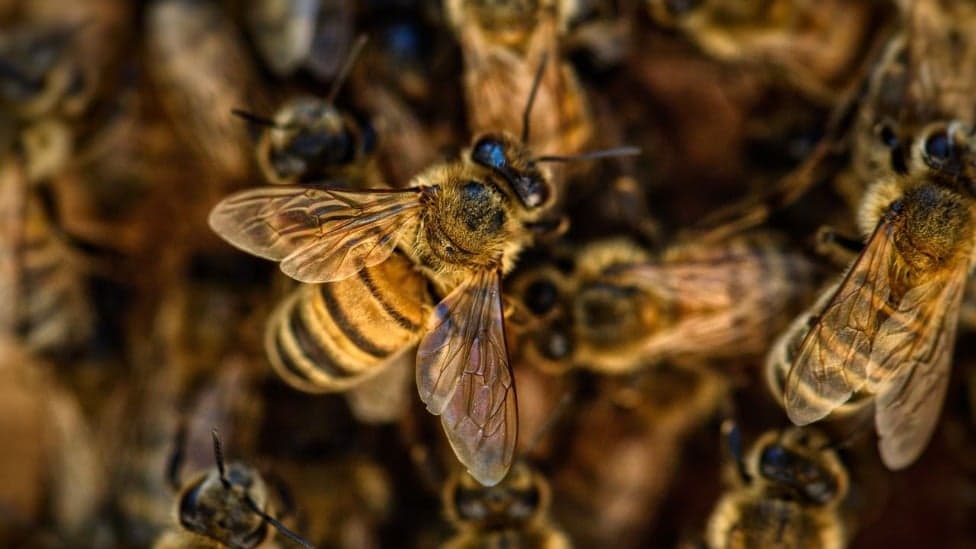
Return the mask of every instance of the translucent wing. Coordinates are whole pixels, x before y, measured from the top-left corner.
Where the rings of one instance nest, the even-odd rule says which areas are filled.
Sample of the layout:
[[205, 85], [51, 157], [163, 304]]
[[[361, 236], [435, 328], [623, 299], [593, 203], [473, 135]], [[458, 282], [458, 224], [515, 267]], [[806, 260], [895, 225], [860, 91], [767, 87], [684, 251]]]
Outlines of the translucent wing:
[[516, 443], [517, 427], [516, 395], [506, 349], [499, 273], [486, 271], [479, 274], [450, 293], [436, 308], [431, 317], [430, 330], [420, 344], [417, 357], [417, 383], [421, 398], [431, 413], [442, 416], [442, 423], [452, 447], [460, 462], [466, 466], [472, 476], [485, 485], [495, 485], [508, 473]]
[[868, 241], [865, 248], [814, 322], [802, 343], [787, 378], [784, 394], [786, 412], [795, 424], [803, 425], [817, 421], [848, 400], [856, 392], [862, 390], [877, 394], [884, 384], [904, 366], [901, 360], [915, 357], [919, 360], [930, 360], [933, 346], [942, 328], [936, 317], [945, 303], [939, 300], [951, 282], [943, 277], [913, 277], [894, 245], [893, 235], [905, 221], [897, 213], [890, 213], [880, 223]]
[[[956, 270], [950, 280], [942, 286], [940, 296], [918, 305], [930, 310], [925, 316], [930, 324], [927, 333], [921, 334], [914, 343], [899, 346], [894, 342], [878, 342], [877, 351], [893, 348], [893, 352], [873, 358], [883, 368], [897, 370], [881, 389], [876, 399], [875, 423], [880, 438], [879, 447], [882, 460], [889, 469], [901, 469], [915, 461], [930, 440], [942, 407], [948, 382], [955, 337], [966, 278], [966, 268], [962, 267]], [[895, 326], [883, 325], [881, 333], [893, 338], [913, 328], [899, 324]], [[896, 321], [892, 317], [886, 324]]]
[[342, 191], [320, 188], [296, 187], [268, 187], [253, 189], [234, 194], [220, 202], [210, 214], [209, 222], [212, 229], [231, 244], [254, 255], [281, 262], [281, 270], [294, 279], [308, 283], [321, 283], [342, 280], [362, 269], [383, 262], [396, 246], [396, 235], [420, 208], [420, 189], [413, 188], [396, 191]]

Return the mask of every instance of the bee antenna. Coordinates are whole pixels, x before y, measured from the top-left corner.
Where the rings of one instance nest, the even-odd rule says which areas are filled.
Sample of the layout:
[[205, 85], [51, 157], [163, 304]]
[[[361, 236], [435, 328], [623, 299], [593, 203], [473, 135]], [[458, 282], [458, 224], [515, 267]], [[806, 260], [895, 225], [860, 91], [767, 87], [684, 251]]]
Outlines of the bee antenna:
[[541, 156], [535, 159], [536, 162], [567, 162], [579, 160], [634, 156], [640, 155], [642, 152], [641, 148], [630, 146], [625, 146], [614, 148], [594, 151], [567, 156], [549, 155]]
[[253, 500], [249, 495], [245, 495], [244, 500], [251, 511], [258, 515], [264, 520], [270, 524], [283, 535], [292, 541], [308, 549], [314, 549], [314, 546], [310, 542], [291, 530], [282, 523], [262, 510]]
[[348, 55], [344, 63], [336, 77], [326, 98], [327, 103], [333, 103], [346, 80], [356, 60], [367, 41], [366, 35], [360, 35], [352, 46]]
[[226, 476], [226, 471], [220, 439], [216, 427], [211, 432], [212, 436], [215, 461], [218, 469], [220, 481], [224, 488], [229, 490], [231, 488], [230, 483]]
[[542, 76], [548, 60], [548, 53], [543, 53], [540, 63], [533, 80], [527, 103], [522, 116], [522, 132], [521, 139], [523, 143], [527, 143], [530, 135], [530, 115], [541, 81]]
[[177, 490], [180, 484], [179, 479], [181, 470], [185, 461], [186, 455], [186, 447], [188, 432], [185, 420], [181, 420], [178, 426], [174, 439], [174, 448], [167, 460], [166, 467], [166, 480], [172, 489]]
[[281, 129], [281, 126], [273, 120], [266, 117], [237, 108], [233, 108], [231, 111], [232, 114], [248, 122], [261, 126]]
[[743, 457], [743, 453], [741, 432], [736, 421], [732, 419], [725, 419], [721, 425], [721, 432], [726, 444], [726, 449], [735, 463], [737, 473], [743, 482], [748, 482], [751, 478], [746, 469]]

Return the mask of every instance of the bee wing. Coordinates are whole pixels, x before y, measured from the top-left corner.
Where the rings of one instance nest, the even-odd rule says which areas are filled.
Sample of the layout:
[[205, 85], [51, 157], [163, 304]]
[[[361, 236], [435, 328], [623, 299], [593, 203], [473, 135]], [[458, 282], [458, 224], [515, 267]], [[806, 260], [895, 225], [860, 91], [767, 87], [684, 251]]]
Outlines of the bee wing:
[[[896, 348], [895, 352], [874, 358], [881, 367], [895, 371], [881, 389], [876, 399], [875, 423], [880, 438], [879, 447], [882, 460], [888, 468], [894, 470], [903, 468], [915, 461], [930, 440], [942, 407], [947, 387], [957, 325], [967, 275], [965, 267], [956, 270], [950, 280], [942, 286], [938, 297], [925, 296], [925, 303], [932, 313], [925, 316], [930, 330], [913, 345], [881, 345], [877, 349]], [[882, 326], [882, 334], [897, 334], [911, 330], [910, 326], [892, 318], [885, 322], [895, 326]]]
[[281, 262], [281, 270], [290, 277], [305, 283], [321, 283], [342, 280], [362, 269], [380, 263], [389, 257], [396, 245], [396, 234], [420, 206], [420, 190], [416, 188], [393, 191], [343, 191], [321, 188], [295, 187], [263, 187], [237, 193], [221, 201], [210, 214], [209, 222], [212, 229], [231, 244], [254, 255]]
[[517, 414], [516, 395], [506, 347], [499, 273], [486, 270], [451, 292], [435, 309], [431, 316], [429, 332], [420, 343], [417, 356], [417, 383], [421, 398], [431, 413], [442, 416], [442, 423], [450, 443], [460, 462], [467, 467], [471, 475], [485, 485], [495, 485], [506, 475], [511, 464], [517, 436]]
[[[950, 280], [933, 278], [920, 282], [911, 280], [894, 244], [893, 234], [904, 221], [898, 214], [890, 214], [881, 221], [865, 247], [820, 313], [814, 317], [814, 322], [801, 344], [788, 374], [784, 391], [784, 402], [787, 413], [793, 423], [803, 425], [818, 421], [863, 389], [878, 395], [890, 378], [902, 375], [908, 362], [931, 365], [945, 326], [935, 318], [946, 304], [940, 297], [956, 285]], [[964, 277], [966, 267], [959, 266]]]

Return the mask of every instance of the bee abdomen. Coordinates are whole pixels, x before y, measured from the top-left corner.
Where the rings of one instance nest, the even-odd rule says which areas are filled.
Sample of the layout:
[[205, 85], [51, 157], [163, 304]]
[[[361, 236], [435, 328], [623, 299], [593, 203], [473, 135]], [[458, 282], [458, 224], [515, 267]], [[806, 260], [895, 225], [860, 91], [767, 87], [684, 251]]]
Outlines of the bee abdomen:
[[311, 392], [341, 391], [353, 387], [365, 378], [377, 373], [379, 367], [416, 342], [422, 329], [426, 297], [426, 285], [423, 277], [412, 269], [406, 259], [396, 255], [381, 265], [364, 269], [348, 279], [326, 284], [301, 286], [280, 305], [269, 320], [266, 336], [266, 346], [270, 361], [284, 380], [300, 389]]

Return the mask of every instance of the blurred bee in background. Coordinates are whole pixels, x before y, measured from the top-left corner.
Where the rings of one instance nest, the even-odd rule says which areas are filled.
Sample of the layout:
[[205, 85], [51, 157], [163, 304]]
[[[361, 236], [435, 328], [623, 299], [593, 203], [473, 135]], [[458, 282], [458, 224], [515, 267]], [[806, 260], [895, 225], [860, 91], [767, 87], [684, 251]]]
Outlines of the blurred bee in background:
[[[413, 178], [409, 189], [353, 192], [322, 188], [286, 187], [245, 191], [224, 199], [211, 213], [210, 226], [231, 244], [254, 255], [281, 262], [282, 272], [303, 283], [320, 285], [300, 287], [278, 311], [302, 322], [289, 321], [290, 342], [272, 345], [268, 351], [293, 360], [278, 367], [294, 384], [331, 389], [350, 385], [351, 373], [373, 371], [417, 342], [417, 386], [431, 413], [442, 416], [442, 424], [458, 458], [476, 478], [488, 485], [501, 481], [510, 466], [517, 433], [517, 406], [508, 358], [500, 278], [513, 268], [518, 252], [553, 224], [543, 218], [555, 194], [541, 162], [564, 161], [573, 157], [535, 157], [525, 143], [506, 133], [478, 134], [459, 160], [435, 165]], [[436, 295], [443, 296], [424, 327], [419, 317], [425, 313], [422, 299], [411, 303], [402, 297], [403, 289], [427, 291], [422, 275], [429, 279]], [[385, 332], [380, 340], [370, 338], [360, 327], [374, 320], [398, 328], [392, 341]], [[341, 304], [339, 291], [368, 299], [355, 305], [354, 321]], [[590, 156], [636, 154], [634, 149], [594, 152]], [[343, 346], [339, 354], [328, 348], [336, 342]], [[336, 355], [349, 359], [337, 365]]]
[[882, 13], [873, 1], [853, 2], [842, 0], [813, 3], [797, 0], [753, 1], [725, 0], [646, 0], [652, 18], [660, 24], [679, 28], [707, 54], [725, 61], [766, 65], [776, 76], [784, 79], [809, 96], [831, 104], [856, 75], [862, 61], [861, 55], [867, 50]]
[[0, 336], [0, 429], [12, 444], [0, 457], [0, 475], [4, 488], [0, 492], [0, 543], [7, 546], [94, 546], [105, 532], [99, 530], [99, 508], [107, 495], [104, 463], [97, 439], [76, 398], [61, 382], [52, 365], [38, 359], [15, 340], [5, 334]]
[[766, 234], [741, 236], [718, 244], [693, 243], [674, 245], [656, 258], [640, 247], [623, 239], [593, 243], [576, 252], [573, 270], [567, 277], [548, 269], [526, 273], [522, 283], [512, 282], [524, 291], [520, 296], [532, 314], [544, 319], [540, 329], [527, 337], [528, 361], [557, 370], [575, 366], [612, 374], [629, 372], [663, 360], [695, 360], [760, 356], [787, 320], [812, 291], [815, 269], [802, 254], [788, 250], [783, 242]]
[[241, 8], [245, 12], [248, 28], [259, 53], [270, 70], [278, 77], [290, 76], [305, 68], [319, 80], [330, 80], [340, 73], [344, 58], [351, 49], [355, 33], [355, 8], [353, 0], [332, 0], [325, 2], [321, 0], [247, 0]]
[[591, 402], [580, 405], [573, 411], [574, 423], [566, 430], [573, 435], [565, 449], [554, 452], [554, 464], [551, 476], [554, 493], [553, 514], [579, 547], [640, 547], [645, 545], [645, 536], [652, 528], [682, 460], [686, 440], [712, 417], [727, 396], [727, 382], [723, 377], [707, 369], [678, 367], [666, 363], [647, 370], [632, 378], [607, 378], [598, 381], [597, 394]]
[[[224, 463], [219, 438], [214, 430], [213, 445], [215, 466], [182, 484], [177, 499], [177, 525], [162, 534], [153, 546], [158, 549], [197, 547], [244, 549], [260, 547], [278, 547], [274, 542], [276, 532], [299, 546], [311, 548], [311, 544], [289, 529], [273, 516], [281, 507], [280, 497], [255, 468], [241, 462]], [[176, 455], [173, 467], [174, 481], [178, 481], [180, 465]]]
[[564, 549], [572, 546], [566, 534], [553, 524], [548, 516], [552, 496], [549, 484], [541, 473], [523, 461], [518, 461], [499, 484], [487, 487], [466, 473], [458, 471], [445, 483], [443, 490], [443, 502], [445, 513], [457, 531], [454, 535], [440, 546], [446, 549], [480, 548], [513, 546], [527, 548]]
[[264, 106], [262, 93], [243, 42], [236, 29], [217, 3], [192, 0], [155, 0], [145, 11], [147, 66], [161, 103], [180, 139], [191, 147], [194, 153], [220, 183], [239, 182], [248, 178], [252, 172], [250, 139], [245, 128], [231, 114], [233, 106], [250, 105], [259, 110]]
[[799, 426], [817, 421], [866, 393], [874, 404], [881, 458], [890, 469], [901, 469], [914, 462], [927, 445], [937, 422], [946, 391], [963, 293], [975, 246], [971, 129], [962, 123], [933, 124], [925, 131], [926, 138], [913, 148], [908, 175], [882, 178], [869, 189], [859, 213], [859, 224], [868, 241], [839, 283], [807, 313], [814, 320], [791, 335], [802, 342], [785, 344], [795, 348], [783, 392], [784, 405], [791, 420]]
[[346, 63], [326, 97], [322, 99], [310, 96], [300, 96], [285, 102], [271, 120], [238, 110], [233, 112], [262, 128], [256, 149], [257, 161], [266, 179], [273, 184], [300, 184], [327, 181], [337, 183], [344, 180], [352, 188], [367, 188], [377, 186], [380, 178], [371, 157], [376, 145], [376, 135], [368, 120], [337, 108], [334, 103], [345, 79], [365, 41], [363, 36], [354, 46]]
[[18, 337], [28, 349], [45, 354], [59, 354], [79, 349], [91, 337], [94, 320], [85, 279], [79, 265], [50, 216], [50, 206], [45, 204], [45, 190], [29, 183], [24, 164], [16, 154], [8, 154], [0, 167], [0, 251], [0, 327], [7, 337]]
[[[463, 80], [468, 109], [469, 127], [474, 133], [501, 130], [514, 133], [523, 129], [522, 139], [532, 150], [545, 152], [556, 151], [569, 155], [578, 153], [591, 144], [595, 131], [587, 98], [571, 66], [559, 59], [547, 64], [537, 85], [532, 77], [548, 55], [557, 56], [561, 53], [560, 42], [564, 21], [571, 14], [562, 12], [563, 5], [549, 0], [511, 1], [497, 3], [480, 0], [445, 0], [444, 9], [462, 50], [465, 65]], [[511, 97], [526, 97], [534, 87], [539, 90], [534, 111], [521, 111]], [[556, 188], [561, 190], [562, 176], [561, 170], [553, 175]], [[526, 131], [531, 126], [533, 133]]]
[[825, 436], [816, 430], [794, 428], [783, 431], [768, 431], [757, 440], [743, 460], [740, 435], [737, 426], [728, 421], [723, 427], [733, 461], [729, 464], [726, 476], [731, 486], [720, 498], [708, 522], [706, 537], [707, 546], [714, 549], [757, 547], [780, 547], [841, 548], [846, 546], [849, 536], [840, 507], [848, 492], [849, 478], [847, 470]]

